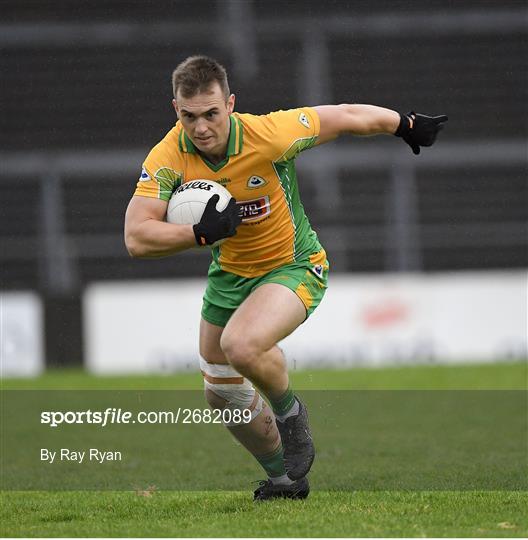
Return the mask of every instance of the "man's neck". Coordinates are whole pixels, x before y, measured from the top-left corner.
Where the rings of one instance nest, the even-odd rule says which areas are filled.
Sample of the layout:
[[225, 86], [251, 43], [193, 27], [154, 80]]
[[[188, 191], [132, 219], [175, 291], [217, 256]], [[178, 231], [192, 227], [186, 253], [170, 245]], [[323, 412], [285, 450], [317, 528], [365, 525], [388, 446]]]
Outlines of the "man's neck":
[[208, 161], [214, 165], [217, 165], [226, 159], [227, 155], [227, 145], [226, 148], [224, 152], [220, 154], [207, 154], [197, 149], [197, 150], [201, 157], [205, 158]]

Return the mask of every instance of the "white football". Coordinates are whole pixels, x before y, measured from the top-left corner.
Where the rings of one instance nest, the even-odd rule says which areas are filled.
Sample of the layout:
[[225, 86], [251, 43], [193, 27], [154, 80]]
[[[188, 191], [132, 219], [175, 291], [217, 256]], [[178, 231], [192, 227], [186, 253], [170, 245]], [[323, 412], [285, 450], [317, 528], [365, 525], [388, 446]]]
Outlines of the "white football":
[[[168, 204], [166, 221], [170, 223], [177, 224], [196, 224], [200, 221], [206, 205], [209, 200], [213, 195], [218, 194], [219, 199], [216, 205], [217, 212], [225, 209], [232, 196], [229, 191], [220, 184], [209, 180], [200, 179], [183, 183], [173, 194]], [[214, 245], [221, 244], [224, 240], [221, 240]]]

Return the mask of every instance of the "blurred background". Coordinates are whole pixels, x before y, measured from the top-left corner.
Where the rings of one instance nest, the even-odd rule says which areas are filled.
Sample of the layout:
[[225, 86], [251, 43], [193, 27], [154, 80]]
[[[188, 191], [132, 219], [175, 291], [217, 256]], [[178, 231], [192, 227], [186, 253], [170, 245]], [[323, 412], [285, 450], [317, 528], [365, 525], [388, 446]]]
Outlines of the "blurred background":
[[[308, 215], [328, 253], [334, 275], [344, 279], [366, 278], [369, 284], [400, 275], [427, 289], [430, 277], [458, 276], [458, 289], [444, 289], [465, 294], [484, 275], [475, 297], [495, 291], [493, 298], [512, 300], [496, 311], [516, 335], [496, 338], [512, 342], [494, 355], [525, 358], [526, 352], [526, 269], [528, 265], [528, 54], [528, 8], [525, 0], [352, 0], [302, 1], [274, 0], [76, 1], [1, 0], [0, 45], [2, 107], [0, 141], [0, 261], [3, 374], [24, 374], [21, 360], [33, 339], [42, 365], [81, 365], [94, 350], [86, 320], [85, 291], [100, 284], [142, 293], [143, 280], [169, 280], [176, 288], [181, 279], [206, 275], [210, 255], [200, 250], [161, 260], [130, 259], [123, 244], [123, 218], [146, 155], [174, 124], [170, 78], [176, 65], [191, 54], [210, 54], [226, 66], [239, 112], [261, 113], [304, 105], [347, 102], [370, 103], [402, 111], [450, 115], [447, 126], [436, 146], [415, 157], [402, 141], [385, 136], [372, 139], [346, 138], [307, 152], [297, 160], [300, 191]], [[400, 284], [378, 309], [370, 303], [361, 313], [367, 324], [400, 324], [410, 308]], [[356, 344], [353, 354], [335, 355], [361, 362], [367, 357]], [[448, 319], [461, 308], [454, 302], [444, 317]], [[125, 322], [114, 340], [126, 340]], [[438, 355], [426, 346], [424, 355], [434, 360]], [[429, 301], [421, 299], [417, 311], [425, 311]], [[198, 313], [184, 313], [197, 326]]]

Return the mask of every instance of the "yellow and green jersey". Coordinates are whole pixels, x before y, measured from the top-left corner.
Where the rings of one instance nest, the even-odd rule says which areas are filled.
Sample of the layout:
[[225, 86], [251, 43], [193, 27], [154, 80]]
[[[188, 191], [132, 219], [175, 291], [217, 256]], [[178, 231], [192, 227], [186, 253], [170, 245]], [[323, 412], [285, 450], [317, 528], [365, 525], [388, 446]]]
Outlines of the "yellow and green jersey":
[[230, 131], [226, 159], [215, 166], [201, 156], [185, 133], [180, 122], [152, 149], [145, 161], [135, 194], [167, 201], [182, 183], [200, 179], [208, 179], [222, 184], [242, 207], [242, 221], [235, 236], [228, 239], [220, 246], [213, 249], [213, 257], [222, 270], [249, 278], [262, 275], [280, 266], [302, 260], [312, 259], [315, 265], [321, 263], [327, 258], [307, 218], [299, 196], [294, 160], [300, 152], [315, 145], [319, 132], [319, 117], [313, 109], [307, 107], [275, 112], [262, 116], [234, 113], [230, 117]]

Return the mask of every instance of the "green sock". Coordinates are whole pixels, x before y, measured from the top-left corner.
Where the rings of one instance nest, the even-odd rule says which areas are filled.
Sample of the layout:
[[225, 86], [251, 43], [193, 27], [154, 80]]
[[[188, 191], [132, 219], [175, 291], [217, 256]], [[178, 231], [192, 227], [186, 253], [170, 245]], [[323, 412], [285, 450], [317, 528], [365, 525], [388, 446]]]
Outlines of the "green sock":
[[282, 476], [286, 474], [282, 444], [279, 444], [276, 450], [264, 455], [259, 456], [255, 456], [260, 464], [264, 469], [269, 477], [277, 477]]
[[275, 415], [279, 416], [283, 416], [287, 414], [291, 410], [295, 403], [295, 397], [293, 391], [289, 385], [288, 388], [283, 395], [276, 399], [270, 399], [270, 404]]

